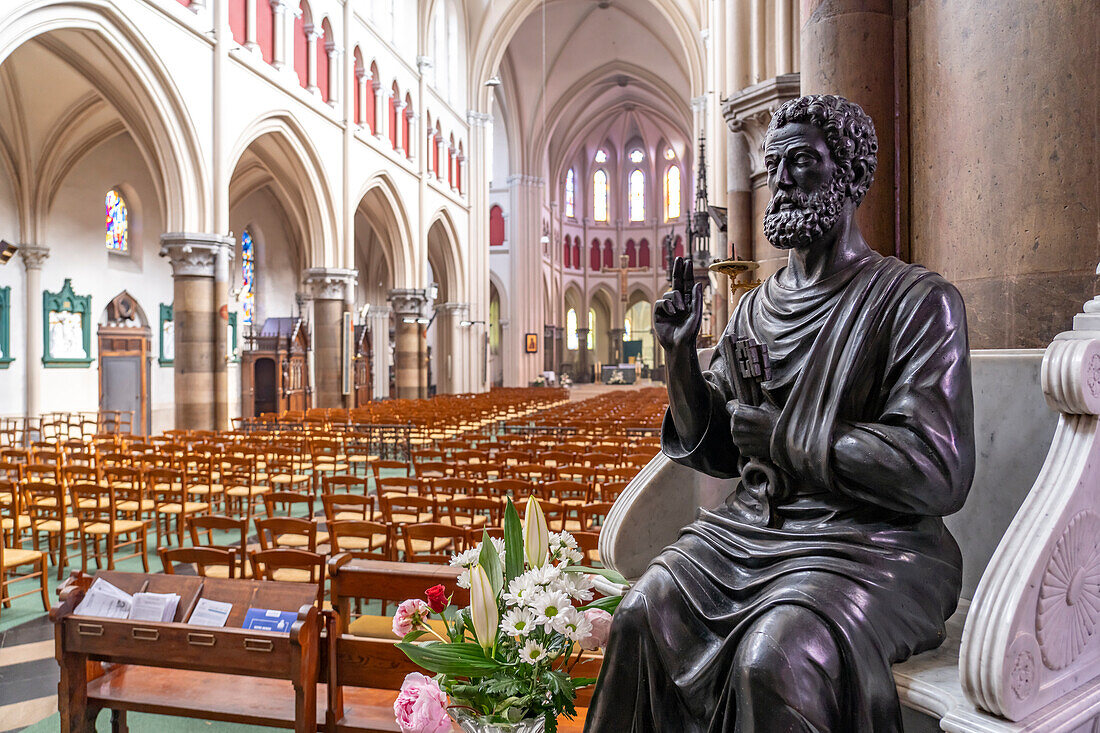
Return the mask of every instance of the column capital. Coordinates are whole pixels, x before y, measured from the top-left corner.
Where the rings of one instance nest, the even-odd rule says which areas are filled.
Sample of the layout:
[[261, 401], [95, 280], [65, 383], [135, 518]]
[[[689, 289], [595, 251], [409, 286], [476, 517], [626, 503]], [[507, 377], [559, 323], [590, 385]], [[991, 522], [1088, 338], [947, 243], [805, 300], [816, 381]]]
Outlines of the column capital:
[[303, 29], [308, 40], [314, 42], [324, 37], [324, 28], [311, 23], [304, 25]]
[[731, 133], [744, 136], [750, 160], [752, 183], [761, 186], [766, 170], [763, 161], [762, 144], [773, 114], [781, 104], [800, 95], [800, 76], [796, 73], [776, 77], [745, 88], [722, 100], [721, 112]]
[[474, 127], [487, 126], [492, 123], [492, 115], [487, 113], [481, 113], [470, 109], [467, 113], [467, 123]]
[[354, 285], [358, 277], [358, 271], [353, 269], [335, 268], [310, 268], [305, 271], [305, 282], [307, 290], [314, 300], [343, 300], [348, 287]]
[[419, 74], [424, 74], [426, 70], [434, 66], [432, 59], [428, 56], [421, 55], [416, 57], [416, 63]]
[[398, 316], [409, 317], [423, 317], [423, 307], [429, 302], [428, 294], [425, 289], [401, 288], [389, 291], [388, 297], [393, 309]]
[[215, 265], [219, 252], [232, 260], [235, 241], [233, 237], [203, 233], [172, 232], [163, 234], [160, 239], [161, 245], [160, 256], [169, 258], [173, 271], [173, 277], [193, 276], [202, 277], [215, 277]]
[[388, 305], [368, 304], [365, 314], [365, 319], [372, 321], [384, 321], [388, 320], [395, 310]]
[[708, 97], [708, 93], [704, 93], [704, 94], [691, 98], [691, 106], [694, 111], [704, 111]]
[[284, 14], [289, 8], [287, 0], [269, 0], [273, 12], [277, 14]]
[[48, 247], [37, 245], [20, 245], [18, 251], [23, 260], [24, 266], [26, 270], [40, 270], [45, 259], [49, 257], [50, 251]]
[[434, 307], [436, 311], [441, 311], [453, 316], [457, 316], [468, 315], [470, 306], [468, 303], [458, 302], [437, 303]]

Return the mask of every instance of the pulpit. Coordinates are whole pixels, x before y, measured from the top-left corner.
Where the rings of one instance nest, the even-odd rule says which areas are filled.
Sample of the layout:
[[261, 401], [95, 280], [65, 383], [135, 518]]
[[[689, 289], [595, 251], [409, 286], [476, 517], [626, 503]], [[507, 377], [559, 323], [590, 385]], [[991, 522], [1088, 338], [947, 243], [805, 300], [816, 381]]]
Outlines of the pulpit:
[[312, 407], [308, 360], [311, 341], [307, 325], [301, 318], [267, 318], [259, 334], [247, 336], [248, 348], [242, 352], [242, 414], [248, 417], [257, 417], [265, 413], [281, 414], [287, 411], [303, 411]]

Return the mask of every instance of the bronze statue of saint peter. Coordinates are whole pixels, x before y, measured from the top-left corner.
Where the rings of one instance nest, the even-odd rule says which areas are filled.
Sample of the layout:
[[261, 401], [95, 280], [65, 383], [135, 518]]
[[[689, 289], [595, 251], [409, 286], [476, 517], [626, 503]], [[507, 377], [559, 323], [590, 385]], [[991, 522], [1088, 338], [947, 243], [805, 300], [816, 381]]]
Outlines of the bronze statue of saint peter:
[[614, 618], [610, 642], [585, 729], [591, 733], [787, 732], [884, 733], [901, 730], [900, 706], [889, 665], [940, 644], [959, 597], [962, 559], [941, 518], [963, 506], [974, 471], [973, 405], [964, 304], [957, 290], [936, 273], [874, 252], [861, 236], [854, 215], [873, 179], [878, 148], [872, 122], [860, 107], [838, 96], [814, 95], [790, 101], [775, 111], [764, 149], [771, 195], [763, 227], [772, 244], [789, 252], [787, 265], [741, 299], [706, 371], [701, 369], [695, 345], [702, 314], [702, 285], [693, 283], [692, 263], [676, 260], [672, 289], [655, 303], [654, 328], [666, 353], [669, 402], [661, 446], [670, 459], [717, 477], [740, 478], [726, 505], [700, 513], [654, 561], [624, 599]]

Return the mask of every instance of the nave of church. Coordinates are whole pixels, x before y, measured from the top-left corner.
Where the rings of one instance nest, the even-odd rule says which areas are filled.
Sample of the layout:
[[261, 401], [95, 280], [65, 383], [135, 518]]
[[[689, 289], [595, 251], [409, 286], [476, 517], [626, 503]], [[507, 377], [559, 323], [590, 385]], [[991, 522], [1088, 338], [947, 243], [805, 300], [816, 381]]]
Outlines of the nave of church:
[[[232, 547], [237, 577], [256, 583], [251, 555], [272, 548], [310, 552], [324, 563], [277, 570], [314, 573], [341, 555], [339, 522], [360, 522], [342, 553], [410, 566], [425, 546], [436, 562], [477, 542], [475, 527], [501, 527], [504, 498], [540, 497], [553, 531], [574, 531], [590, 562], [600, 564], [600, 531], [625, 485], [659, 480], [659, 433], [665, 404], [665, 355], [654, 333], [653, 303], [669, 288], [674, 258], [691, 259], [705, 293], [700, 348], [715, 344], [745, 292], [787, 264], [762, 226], [771, 194], [762, 143], [774, 110], [804, 93], [836, 93], [860, 103], [876, 124], [879, 169], [856, 218], [872, 250], [936, 270], [963, 294], [973, 354], [1035, 361], [1093, 295], [1100, 252], [1098, 145], [1100, 10], [1090, 0], [961, 0], [163, 0], [10, 0], [0, 10], [0, 495], [6, 563], [0, 579], [0, 730], [60, 725], [53, 627], [45, 614], [71, 572], [106, 569], [99, 545], [142, 538], [146, 550], [116, 564], [122, 572], [161, 574], [159, 548]], [[135, 703], [134, 730], [192, 730], [189, 717], [143, 716]], [[137, 533], [87, 534], [103, 501]], [[389, 616], [402, 598], [355, 596], [356, 617]], [[655, 552], [640, 544], [611, 563], [633, 580]], [[717, 488], [702, 486], [680, 512], [658, 504], [680, 526]], [[331, 611], [342, 602], [332, 576], [320, 581], [316, 607]], [[989, 387], [1013, 396], [1037, 384], [994, 375]], [[398, 571], [393, 586], [432, 585], [416, 569]], [[1041, 455], [1014, 475], [1025, 491], [1039, 473]], [[1038, 419], [1029, 428], [1044, 451], [1053, 428]], [[446, 525], [452, 534], [424, 537], [406, 527]], [[293, 518], [300, 526], [268, 531], [256, 521]], [[392, 676], [359, 686], [397, 694]], [[178, 561], [177, 575], [199, 577], [193, 558]], [[724, 258], [742, 263], [724, 273], [706, 268]], [[207, 516], [238, 523], [200, 531]], [[217, 729], [236, 714], [205, 712]]]

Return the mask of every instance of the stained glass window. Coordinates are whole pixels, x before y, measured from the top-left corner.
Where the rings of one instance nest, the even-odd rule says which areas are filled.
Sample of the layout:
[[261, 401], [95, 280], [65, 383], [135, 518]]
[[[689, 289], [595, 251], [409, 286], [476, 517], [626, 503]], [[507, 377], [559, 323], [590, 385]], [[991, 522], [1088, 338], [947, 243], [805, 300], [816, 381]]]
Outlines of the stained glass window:
[[672, 148], [667, 148], [664, 153], [664, 158], [667, 160], [674, 160], [675, 154]]
[[595, 155], [595, 163], [605, 163], [608, 158], [606, 151], [600, 148]]
[[639, 149], [635, 149], [629, 153], [629, 157], [630, 161], [636, 164], [641, 163], [644, 157], [643, 152]]
[[252, 324], [254, 312], [255, 294], [255, 258], [253, 237], [246, 229], [242, 234], [241, 239], [242, 273], [243, 282], [240, 299], [242, 306], [242, 323], [248, 325]]
[[576, 310], [571, 308], [567, 311], [566, 320], [566, 338], [567, 342], [566, 346], [568, 350], [576, 351], [579, 347], [579, 341], [577, 331], [578, 326]]
[[575, 219], [575, 180], [574, 171], [571, 167], [567, 173], [565, 183], [565, 216]]
[[590, 309], [588, 313], [588, 322], [587, 349], [590, 351], [594, 350], [594, 338], [596, 318], [594, 309]]
[[629, 180], [629, 219], [633, 222], [645, 221], [645, 180], [643, 172], [639, 169], [635, 169], [630, 175]]
[[601, 169], [596, 171], [593, 177], [593, 214], [595, 221], [602, 222], [608, 222], [608, 181], [606, 172]]
[[110, 252], [128, 253], [128, 213], [126, 205], [120, 193], [113, 189], [107, 192], [105, 199], [106, 225], [106, 247]]
[[680, 172], [677, 166], [673, 165], [668, 168], [665, 174], [664, 181], [665, 215], [666, 221], [678, 218], [681, 214], [681, 187]]

